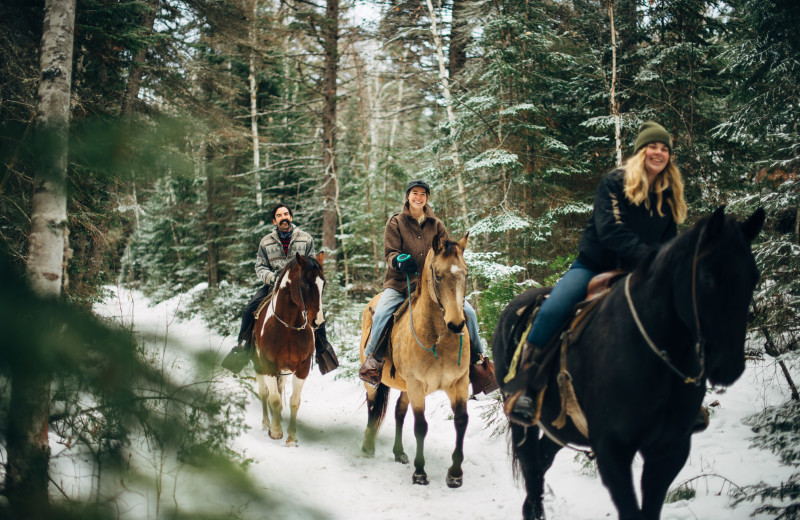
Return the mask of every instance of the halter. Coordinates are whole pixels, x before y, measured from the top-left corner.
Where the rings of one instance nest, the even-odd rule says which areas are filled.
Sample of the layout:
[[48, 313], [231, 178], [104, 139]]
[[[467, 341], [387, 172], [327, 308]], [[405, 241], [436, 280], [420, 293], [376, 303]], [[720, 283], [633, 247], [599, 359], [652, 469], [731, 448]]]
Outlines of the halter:
[[624, 290], [629, 309], [640, 333], [651, 350], [674, 372], [682, 379], [684, 384], [693, 384], [699, 387], [704, 377], [705, 365], [705, 339], [703, 335], [700, 323], [697, 299], [697, 270], [699, 259], [699, 248], [705, 233], [705, 226], [699, 236], [696, 245], [692, 265], [692, 302], [695, 321], [696, 335], [695, 349], [700, 365], [699, 373], [693, 377], [687, 376], [673, 364], [667, 351], [658, 348], [647, 333], [638, 315], [630, 294], [630, 280], [632, 273], [626, 276]]
[[[433, 353], [435, 358], [438, 359], [438, 355], [436, 349], [444, 333], [442, 333], [438, 336], [434, 345], [430, 348], [425, 347], [417, 337], [413, 323], [413, 311], [411, 307], [410, 277], [407, 272], [406, 274], [407, 284], [407, 289], [409, 296], [409, 313], [410, 327], [414, 337], [419, 346], [425, 351]], [[439, 306], [443, 312], [443, 308], [440, 302], [438, 294], [437, 287], [433, 271], [433, 266], [430, 264], [431, 274], [431, 281], [436, 299]], [[457, 364], [460, 366], [461, 357], [463, 345], [463, 332], [459, 334], [459, 352]]]
[[[302, 312], [304, 323], [301, 327], [296, 327], [289, 324], [284, 321], [277, 315], [275, 306], [275, 302], [276, 298], [274, 296], [271, 302], [273, 315], [279, 322], [287, 328], [297, 331], [302, 331], [307, 327], [309, 323], [308, 319], [308, 315], [303, 295], [302, 288], [299, 292], [303, 308]], [[313, 324], [310, 328], [315, 331], [319, 327], [314, 327]], [[275, 295], [277, 297], [277, 291]], [[301, 275], [302, 278], [302, 272]]]

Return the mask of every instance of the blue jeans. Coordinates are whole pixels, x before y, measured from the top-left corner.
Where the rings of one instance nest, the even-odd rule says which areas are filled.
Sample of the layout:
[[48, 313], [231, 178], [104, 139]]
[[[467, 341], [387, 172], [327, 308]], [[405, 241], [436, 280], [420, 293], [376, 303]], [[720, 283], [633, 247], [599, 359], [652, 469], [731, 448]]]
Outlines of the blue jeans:
[[[380, 335], [384, 329], [390, 317], [403, 302], [406, 298], [404, 294], [392, 288], [385, 288], [375, 309], [369, 341], [365, 349], [365, 354], [370, 355], [374, 353]], [[482, 354], [484, 353], [483, 347], [479, 336], [477, 315], [474, 309], [468, 301], [464, 300], [464, 312], [466, 316], [468, 333], [470, 337], [470, 342], [474, 350]]]
[[537, 313], [527, 338], [529, 343], [543, 348], [552, 337], [565, 322], [575, 305], [586, 298], [588, 283], [596, 273], [576, 260], [570, 268], [561, 278], [553, 288], [548, 298], [543, 303]]

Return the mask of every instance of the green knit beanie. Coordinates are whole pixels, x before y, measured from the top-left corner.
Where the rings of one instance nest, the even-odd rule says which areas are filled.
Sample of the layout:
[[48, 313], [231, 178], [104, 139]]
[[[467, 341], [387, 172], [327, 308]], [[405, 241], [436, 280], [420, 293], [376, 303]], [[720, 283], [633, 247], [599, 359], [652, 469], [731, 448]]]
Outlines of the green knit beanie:
[[672, 151], [673, 142], [672, 137], [664, 127], [653, 121], [647, 121], [640, 126], [634, 145], [634, 154], [639, 151], [642, 147], [646, 146], [651, 143], [658, 142], [663, 143]]

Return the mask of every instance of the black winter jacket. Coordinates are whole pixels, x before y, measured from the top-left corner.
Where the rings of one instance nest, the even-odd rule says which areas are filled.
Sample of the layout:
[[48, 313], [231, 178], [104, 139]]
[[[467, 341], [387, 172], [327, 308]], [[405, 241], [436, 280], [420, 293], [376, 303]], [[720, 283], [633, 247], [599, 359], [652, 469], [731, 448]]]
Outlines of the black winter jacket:
[[579, 245], [579, 254], [577, 260], [590, 269], [598, 273], [619, 268], [631, 270], [652, 251], [675, 236], [678, 231], [667, 201], [672, 197], [672, 190], [668, 189], [663, 194], [661, 217], [656, 210], [656, 194], [650, 193], [650, 209], [643, 204], [636, 206], [624, 196], [624, 173], [620, 168], [605, 175], [595, 193], [593, 213], [589, 220]]

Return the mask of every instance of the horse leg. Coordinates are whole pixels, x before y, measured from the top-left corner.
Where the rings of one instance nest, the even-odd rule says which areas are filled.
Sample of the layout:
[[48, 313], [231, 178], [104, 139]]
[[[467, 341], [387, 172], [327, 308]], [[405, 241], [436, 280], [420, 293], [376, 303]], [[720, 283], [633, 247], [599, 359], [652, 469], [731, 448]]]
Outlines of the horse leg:
[[606, 439], [601, 439], [596, 443], [595, 450], [597, 457], [598, 469], [602, 480], [609, 492], [618, 512], [620, 520], [639, 520], [643, 519], [637, 500], [633, 484], [631, 466], [636, 450], [617, 441]]
[[368, 423], [366, 428], [362, 445], [362, 451], [366, 456], [371, 457], [375, 455], [375, 441], [376, 435], [384, 417], [388, 403], [389, 388], [381, 383], [376, 389], [370, 385], [365, 384], [367, 396], [368, 418]]
[[269, 391], [263, 374], [256, 374], [256, 378], [258, 383], [258, 393], [262, 408], [262, 430], [264, 431], [268, 430], [269, 422], [269, 412], [268, 401]]
[[282, 400], [282, 384], [279, 388], [278, 377], [265, 375], [264, 377], [268, 391], [268, 404], [271, 414], [271, 420], [269, 426], [269, 436], [273, 439], [280, 439], [283, 435], [281, 424]]
[[682, 468], [688, 456], [690, 449], [690, 438], [687, 438], [671, 449], [649, 449], [643, 453], [644, 463], [641, 483], [642, 487], [642, 509], [643, 517], [647, 520], [658, 520], [669, 486]]
[[396, 426], [395, 431], [395, 439], [393, 448], [393, 452], [395, 456], [395, 461], [404, 464], [409, 464], [409, 459], [403, 450], [402, 434], [405, 418], [409, 404], [408, 396], [406, 392], [401, 392], [400, 397], [397, 399], [395, 411], [395, 422]]
[[511, 423], [511, 429], [514, 457], [522, 474], [525, 484], [527, 495], [523, 504], [523, 520], [545, 520], [545, 510], [543, 502], [544, 496], [544, 478], [546, 472], [552, 464], [554, 457], [561, 447], [546, 437], [539, 438], [539, 429], [535, 427], [526, 427]]
[[463, 457], [463, 446], [465, 433], [469, 420], [467, 410], [465, 397], [468, 393], [467, 385], [458, 385], [447, 390], [454, 416], [454, 423], [456, 431], [456, 445], [452, 457], [452, 464], [448, 471], [446, 481], [448, 487], [453, 488], [457, 488], [461, 486], [463, 482], [463, 472], [462, 467]]
[[412, 477], [413, 484], [426, 485], [429, 483], [427, 476], [424, 470], [425, 461], [424, 458], [424, 442], [428, 429], [428, 425], [425, 416], [425, 395], [418, 386], [409, 384], [407, 390], [415, 421], [414, 426], [414, 433], [416, 441], [416, 452], [414, 462], [415, 470]]
[[290, 419], [288, 427], [288, 435], [286, 443], [286, 446], [291, 447], [299, 446], [296, 437], [296, 419], [301, 400], [301, 395], [305, 380], [294, 376], [293, 379], [293, 388], [292, 395], [290, 399]]

